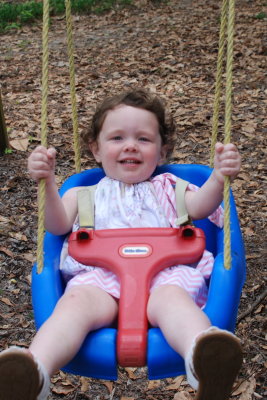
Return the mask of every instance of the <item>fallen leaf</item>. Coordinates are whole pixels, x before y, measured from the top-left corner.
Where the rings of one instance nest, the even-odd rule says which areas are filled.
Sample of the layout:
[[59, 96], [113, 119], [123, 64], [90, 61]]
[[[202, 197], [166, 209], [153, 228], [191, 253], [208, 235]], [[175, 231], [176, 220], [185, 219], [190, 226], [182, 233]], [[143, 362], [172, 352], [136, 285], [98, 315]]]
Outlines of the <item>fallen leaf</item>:
[[81, 385], [81, 389], [80, 389], [82, 393], [88, 392], [90, 386], [90, 382], [89, 378], [85, 377], [81, 377], [80, 380]]
[[28, 138], [20, 138], [22, 139], [18, 139], [10, 140], [9, 142], [10, 146], [15, 149], [21, 151], [27, 151], [29, 142]]
[[5, 225], [11, 223], [10, 219], [5, 217], [1, 215], [0, 216], [0, 225], [1, 223], [0, 227], [2, 224]]
[[120, 400], [138, 400], [133, 397], [127, 397], [124, 396], [120, 397]]
[[255, 310], [255, 314], [261, 313], [263, 309], [264, 310], [265, 309], [265, 305], [263, 304], [262, 304]]
[[189, 393], [185, 391], [181, 391], [183, 392], [179, 392], [174, 395], [173, 400], [193, 400], [193, 399]]
[[4, 320], [9, 319], [14, 317], [15, 313], [11, 312], [13, 313], [0, 313], [0, 317], [4, 319]]
[[36, 257], [36, 255], [31, 253], [23, 253], [22, 256], [23, 258], [32, 263], [35, 261]]
[[255, 235], [255, 231], [254, 231], [249, 227], [244, 227], [243, 229], [244, 235], [250, 236], [254, 236]]
[[166, 390], [175, 390], [179, 389], [180, 386], [184, 378], [184, 375], [181, 375], [174, 379], [172, 384], [168, 385], [166, 388]]
[[102, 381], [104, 382], [100, 382], [102, 383], [106, 386], [110, 394], [112, 392], [113, 388], [113, 382], [111, 381]]
[[256, 381], [254, 377], [252, 375], [249, 380], [243, 381], [238, 387], [232, 394], [234, 396], [240, 396], [239, 399], [240, 400], [251, 400], [252, 398], [252, 394], [254, 393], [256, 386]]
[[0, 246], [0, 252], [2, 252], [9, 256], [10, 257], [14, 258], [15, 256], [13, 252], [6, 248], [2, 246]]
[[61, 384], [60, 386], [54, 385], [52, 389], [52, 392], [60, 395], [67, 395], [73, 392], [73, 391], [77, 388], [71, 385], [67, 385], [63, 386], [63, 382], [61, 387]]
[[8, 298], [1, 297], [0, 300], [0, 301], [9, 306], [14, 306], [14, 302], [13, 304]]
[[10, 232], [9, 235], [10, 236], [15, 239], [19, 240], [20, 241], [26, 241], [28, 240], [26, 236], [26, 235], [23, 234], [19, 232]]
[[125, 370], [127, 373], [129, 377], [129, 378], [134, 380], [138, 378], [135, 373], [137, 369], [138, 368], [126, 367]]
[[148, 383], [147, 389], [150, 390], [152, 390], [159, 387], [160, 385], [161, 387], [161, 381], [159, 380], [150, 380]]

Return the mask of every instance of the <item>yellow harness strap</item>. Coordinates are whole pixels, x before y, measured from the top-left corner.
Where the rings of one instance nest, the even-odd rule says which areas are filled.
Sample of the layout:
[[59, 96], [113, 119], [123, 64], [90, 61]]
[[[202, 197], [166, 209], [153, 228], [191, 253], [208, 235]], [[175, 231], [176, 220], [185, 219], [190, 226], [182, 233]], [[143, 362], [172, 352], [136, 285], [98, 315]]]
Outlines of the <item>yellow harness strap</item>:
[[[92, 185], [78, 191], [77, 195], [78, 197], [78, 206], [79, 224], [81, 228], [94, 229], [94, 216], [95, 192], [97, 185]], [[176, 205], [177, 215], [179, 216], [176, 220], [176, 226], [191, 224], [191, 220], [186, 209], [184, 198], [186, 189], [189, 183], [181, 178], [177, 178], [177, 183], [175, 189], [176, 201]]]
[[81, 228], [94, 229], [94, 206], [95, 202], [94, 200], [95, 192], [97, 185], [92, 185], [78, 191], [77, 195], [78, 197], [78, 206], [79, 224]]
[[175, 190], [176, 200], [176, 208], [177, 214], [178, 216], [176, 220], [176, 224], [177, 226], [191, 224], [191, 219], [189, 215], [188, 214], [185, 204], [185, 193], [189, 182], [184, 180], [180, 178], [177, 178]]

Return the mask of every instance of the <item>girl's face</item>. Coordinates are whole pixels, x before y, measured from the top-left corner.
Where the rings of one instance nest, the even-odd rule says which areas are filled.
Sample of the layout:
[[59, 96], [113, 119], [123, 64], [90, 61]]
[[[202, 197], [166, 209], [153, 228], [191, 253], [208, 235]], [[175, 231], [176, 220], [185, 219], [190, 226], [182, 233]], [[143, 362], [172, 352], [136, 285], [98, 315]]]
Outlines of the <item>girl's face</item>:
[[166, 153], [165, 149], [162, 145], [161, 137], [159, 133], [159, 125], [156, 117], [152, 112], [142, 109], [122, 104], [112, 110], [108, 111], [100, 132], [97, 141], [91, 145], [91, 150], [97, 162], [101, 163], [106, 175], [112, 178], [128, 184], [137, 183], [147, 180], [153, 173], [157, 165], [164, 161]]

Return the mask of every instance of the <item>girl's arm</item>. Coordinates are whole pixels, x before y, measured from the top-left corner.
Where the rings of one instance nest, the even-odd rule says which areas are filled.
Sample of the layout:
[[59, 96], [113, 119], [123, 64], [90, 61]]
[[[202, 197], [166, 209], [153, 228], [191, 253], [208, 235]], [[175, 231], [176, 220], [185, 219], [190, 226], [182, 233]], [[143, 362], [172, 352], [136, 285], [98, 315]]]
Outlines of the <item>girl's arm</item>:
[[45, 212], [45, 228], [50, 232], [56, 235], [66, 234], [70, 231], [77, 214], [77, 201], [76, 196], [77, 188], [70, 189], [62, 198], [60, 198], [55, 180], [55, 164], [56, 150], [52, 148], [48, 149], [42, 146], [38, 146], [31, 154], [28, 160], [28, 170], [30, 175], [34, 180], [38, 181], [41, 179], [45, 179], [46, 186]]
[[208, 180], [203, 185], [197, 192], [186, 191], [185, 197], [185, 201], [188, 212], [192, 219], [199, 219], [206, 218], [214, 212], [220, 204], [223, 199], [224, 177], [229, 176], [232, 180], [236, 177], [240, 169], [241, 163], [241, 157], [235, 145], [229, 144], [224, 145], [221, 143], [217, 143], [215, 147], [214, 169]]

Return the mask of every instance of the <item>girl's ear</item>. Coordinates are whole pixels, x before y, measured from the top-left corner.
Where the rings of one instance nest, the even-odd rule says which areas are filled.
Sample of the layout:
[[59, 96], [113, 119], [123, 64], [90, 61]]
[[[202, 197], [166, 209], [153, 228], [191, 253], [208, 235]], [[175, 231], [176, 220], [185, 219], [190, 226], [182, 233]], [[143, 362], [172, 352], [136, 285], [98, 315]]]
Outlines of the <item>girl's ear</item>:
[[101, 159], [99, 153], [99, 149], [97, 141], [94, 142], [90, 144], [89, 143], [89, 148], [93, 155], [97, 163], [100, 163], [101, 161]]
[[166, 162], [166, 158], [168, 147], [168, 145], [166, 144], [161, 146], [160, 154], [160, 158], [158, 164], [159, 165], [161, 165], [165, 163]]

